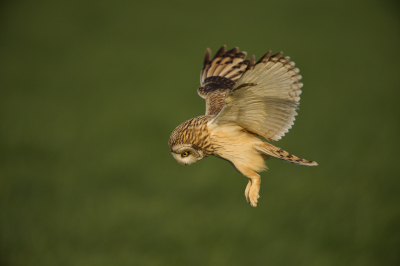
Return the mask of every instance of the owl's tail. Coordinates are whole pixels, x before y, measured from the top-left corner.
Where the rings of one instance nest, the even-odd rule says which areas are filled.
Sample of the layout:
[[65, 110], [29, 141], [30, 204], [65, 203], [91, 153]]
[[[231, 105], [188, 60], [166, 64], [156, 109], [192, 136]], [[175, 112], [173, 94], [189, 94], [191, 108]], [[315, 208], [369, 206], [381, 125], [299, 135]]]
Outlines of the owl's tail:
[[317, 162], [313, 161], [306, 160], [302, 158], [298, 157], [287, 152], [282, 149], [271, 144], [266, 142], [264, 142], [262, 146], [254, 146], [255, 149], [259, 152], [263, 154], [271, 156], [282, 160], [288, 162], [301, 165], [314, 166], [318, 166]]

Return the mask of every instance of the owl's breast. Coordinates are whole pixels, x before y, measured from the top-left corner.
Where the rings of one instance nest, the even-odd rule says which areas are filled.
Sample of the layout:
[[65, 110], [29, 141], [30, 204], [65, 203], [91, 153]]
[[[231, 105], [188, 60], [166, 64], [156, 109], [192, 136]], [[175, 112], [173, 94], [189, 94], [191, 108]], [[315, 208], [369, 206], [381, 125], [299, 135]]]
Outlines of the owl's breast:
[[262, 141], [253, 135], [246, 132], [239, 126], [229, 126], [225, 127], [209, 128], [210, 139], [214, 147], [214, 155], [225, 159], [232, 162], [233, 164], [238, 165], [238, 164], [245, 165], [255, 171], [258, 172], [266, 169], [264, 158], [258, 151], [253, 148], [253, 145], [262, 143]]

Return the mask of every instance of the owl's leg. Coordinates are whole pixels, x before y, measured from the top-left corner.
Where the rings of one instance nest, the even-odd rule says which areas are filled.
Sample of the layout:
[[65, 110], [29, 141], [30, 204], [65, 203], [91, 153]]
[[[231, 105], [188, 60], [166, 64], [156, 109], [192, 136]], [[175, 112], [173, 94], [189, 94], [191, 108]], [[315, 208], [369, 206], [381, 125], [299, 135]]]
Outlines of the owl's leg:
[[260, 188], [261, 180], [260, 175], [259, 175], [254, 172], [255, 175], [251, 178], [252, 185], [251, 186], [249, 190], [248, 197], [250, 202], [249, 202], [251, 206], [256, 207], [258, 202]]
[[246, 188], [245, 193], [246, 199], [249, 204], [254, 207], [256, 207], [258, 202], [259, 194], [260, 187], [261, 181], [260, 175], [259, 175], [255, 172], [249, 168], [238, 165], [235, 165], [238, 170], [244, 175], [249, 178], [249, 181]]
[[245, 196], [248, 203], [250, 204], [250, 200], [248, 194], [249, 196], [249, 191], [252, 183], [250, 178], [248, 181], [248, 183], [245, 190]]

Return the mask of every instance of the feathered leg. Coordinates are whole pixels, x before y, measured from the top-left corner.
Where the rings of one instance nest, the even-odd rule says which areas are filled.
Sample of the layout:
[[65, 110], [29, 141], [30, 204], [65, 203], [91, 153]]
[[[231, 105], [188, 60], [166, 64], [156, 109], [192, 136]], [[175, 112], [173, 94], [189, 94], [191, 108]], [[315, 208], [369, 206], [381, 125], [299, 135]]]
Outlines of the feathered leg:
[[250, 178], [249, 177], [248, 183], [246, 187], [245, 192], [246, 201], [250, 204], [250, 200], [248, 194], [249, 196], [249, 191], [252, 183]]
[[238, 171], [239, 171], [244, 175], [249, 178], [249, 181], [246, 188], [245, 192], [245, 196], [247, 201], [251, 206], [256, 207], [258, 202], [260, 188], [261, 180], [260, 175], [257, 174], [257, 173], [250, 169], [244, 166], [239, 164], [234, 164]]

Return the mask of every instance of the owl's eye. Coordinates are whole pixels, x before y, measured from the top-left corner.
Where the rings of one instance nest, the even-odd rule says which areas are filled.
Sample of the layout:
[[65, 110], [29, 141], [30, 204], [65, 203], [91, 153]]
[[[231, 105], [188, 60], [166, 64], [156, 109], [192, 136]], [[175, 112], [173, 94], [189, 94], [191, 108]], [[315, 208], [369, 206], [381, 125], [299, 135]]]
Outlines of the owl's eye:
[[182, 157], [186, 157], [190, 154], [187, 152], [185, 152], [181, 154]]

